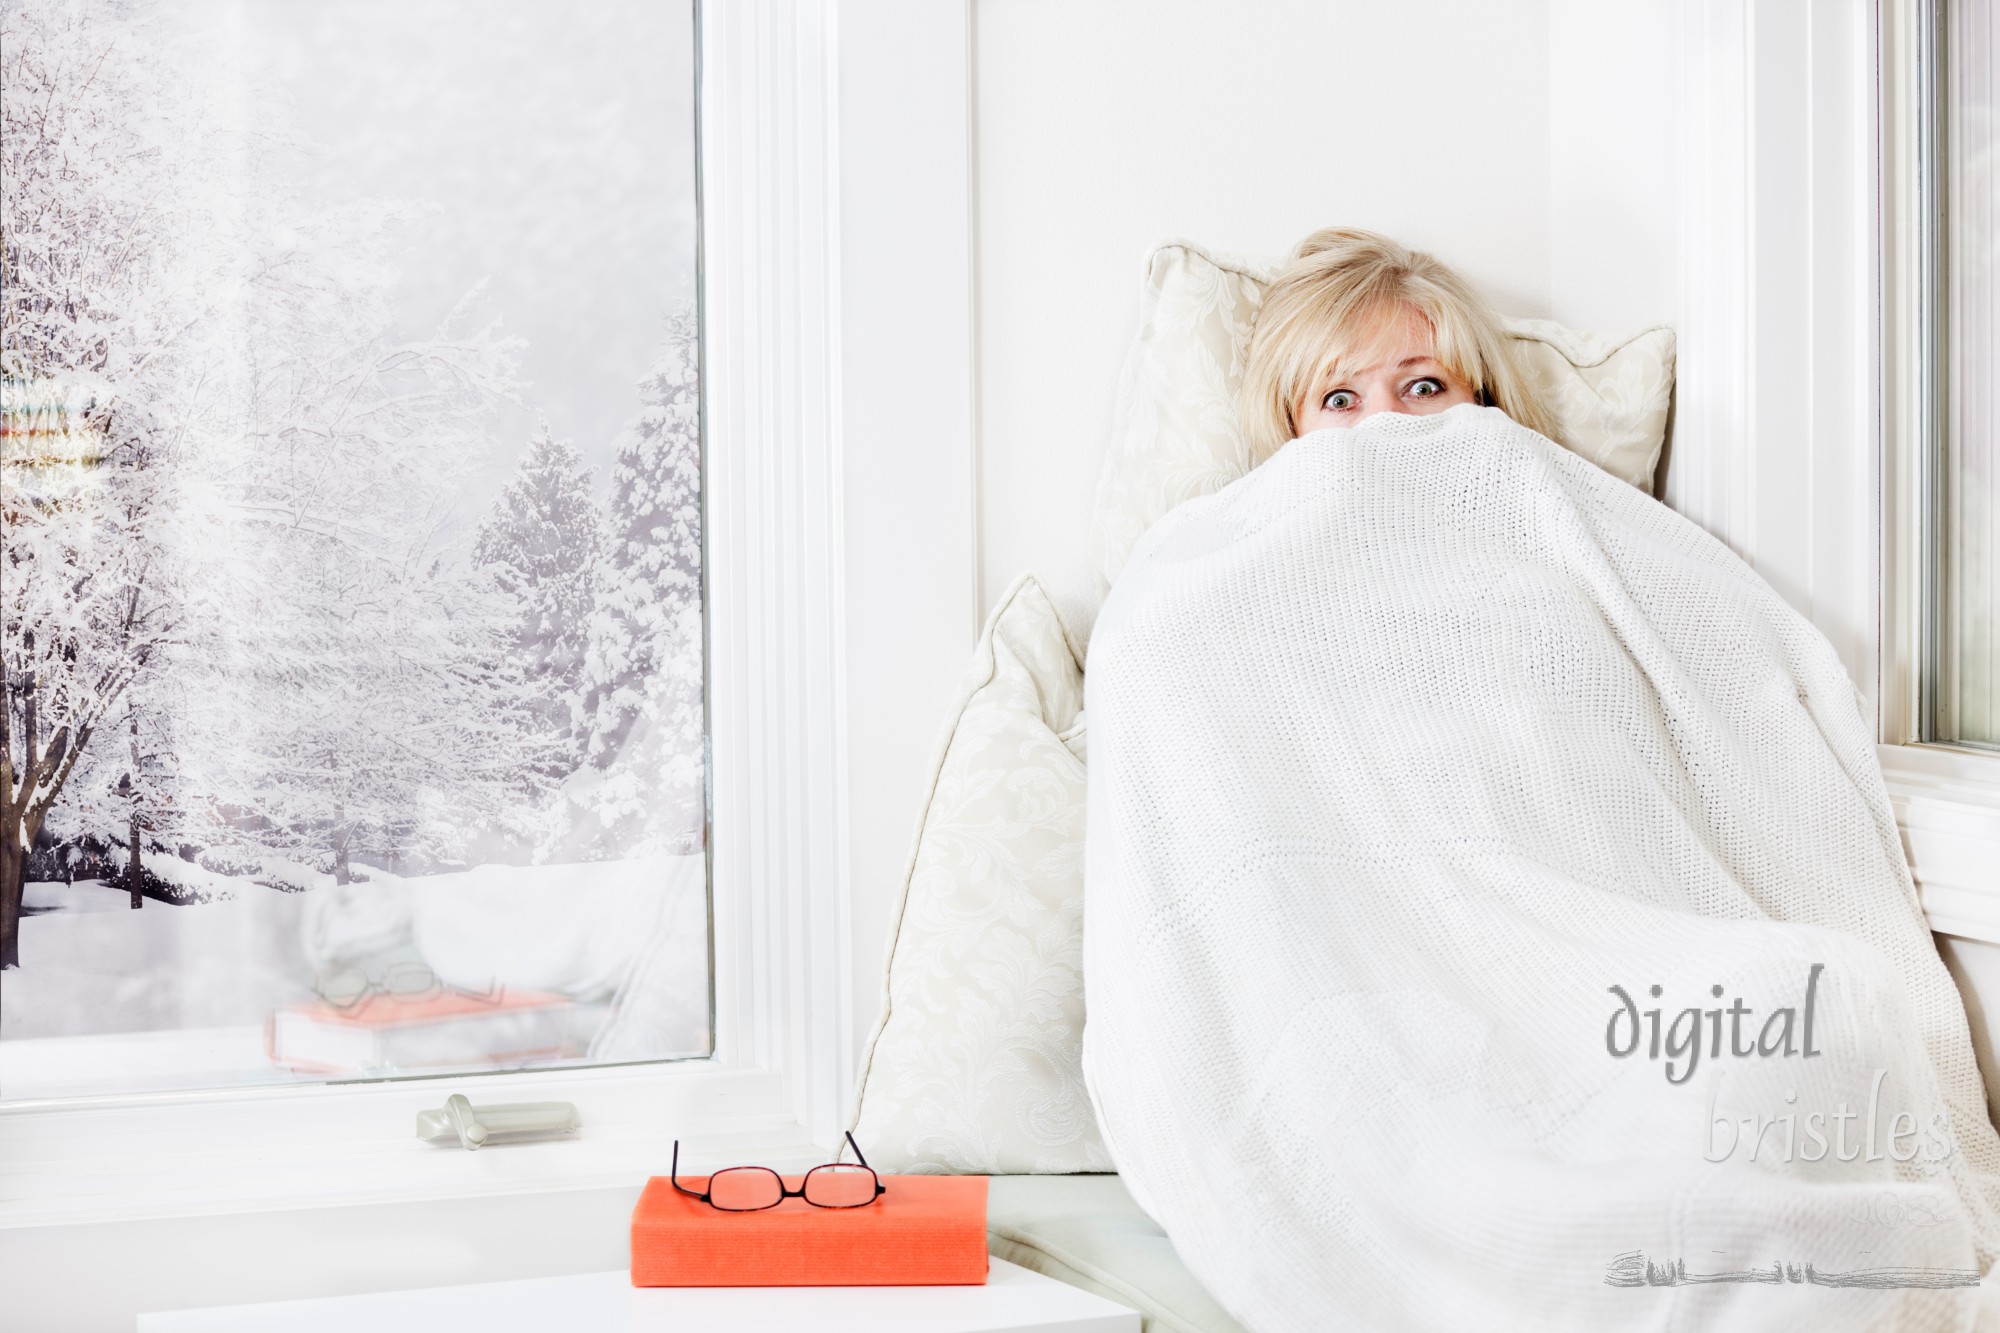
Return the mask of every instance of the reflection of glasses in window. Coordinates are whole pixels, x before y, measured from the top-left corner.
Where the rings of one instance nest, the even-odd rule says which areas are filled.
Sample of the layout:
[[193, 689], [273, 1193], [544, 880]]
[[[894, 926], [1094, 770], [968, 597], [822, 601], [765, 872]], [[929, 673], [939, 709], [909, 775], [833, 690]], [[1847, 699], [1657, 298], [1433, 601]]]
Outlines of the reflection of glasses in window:
[[424, 962], [406, 960], [390, 964], [377, 980], [355, 967], [344, 967], [322, 972], [314, 979], [313, 990], [331, 1006], [342, 1011], [355, 1009], [371, 998], [380, 995], [397, 1001], [414, 1002], [434, 999], [448, 991], [473, 998], [498, 1002], [501, 988], [494, 986], [482, 993], [455, 986], [447, 987]]
[[869, 1205], [887, 1191], [863, 1157], [850, 1132], [845, 1135], [848, 1145], [854, 1149], [859, 1166], [837, 1162], [818, 1165], [806, 1173], [798, 1190], [788, 1190], [777, 1172], [767, 1167], [751, 1166], [730, 1167], [709, 1175], [707, 1191], [699, 1193], [678, 1184], [678, 1139], [674, 1143], [671, 1182], [676, 1191], [723, 1211], [756, 1211], [774, 1207], [787, 1198], [801, 1198], [809, 1205], [824, 1208], [848, 1208]]

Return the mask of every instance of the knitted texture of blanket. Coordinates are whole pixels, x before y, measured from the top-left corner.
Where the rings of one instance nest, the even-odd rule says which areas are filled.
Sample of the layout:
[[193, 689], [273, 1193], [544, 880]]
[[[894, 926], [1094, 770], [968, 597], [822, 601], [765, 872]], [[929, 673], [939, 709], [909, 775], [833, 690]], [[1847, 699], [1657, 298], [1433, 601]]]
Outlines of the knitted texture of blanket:
[[1129, 1186], [1200, 1279], [1250, 1329], [1950, 1329], [1987, 1326], [2000, 1221], [2000, 1157], [1959, 998], [1926, 930], [1856, 692], [1827, 640], [1721, 543], [1658, 503], [1487, 407], [1420, 417], [1389, 414], [1300, 440], [1224, 491], [1180, 506], [1146, 535], [1100, 613], [1089, 652], [1084, 1071], [1108, 1145]]

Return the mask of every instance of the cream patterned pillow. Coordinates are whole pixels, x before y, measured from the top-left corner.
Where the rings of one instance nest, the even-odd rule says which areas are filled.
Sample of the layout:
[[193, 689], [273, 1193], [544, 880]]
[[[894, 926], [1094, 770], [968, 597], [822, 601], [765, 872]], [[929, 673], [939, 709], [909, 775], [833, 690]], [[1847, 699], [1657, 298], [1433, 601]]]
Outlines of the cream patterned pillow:
[[[1252, 327], [1265, 290], [1280, 266], [1212, 255], [1191, 244], [1171, 241], [1149, 256], [1138, 334], [1127, 356], [1119, 387], [1113, 436], [1096, 495], [1091, 534], [1093, 559], [1106, 586], [1116, 578], [1141, 534], [1176, 504], [1217, 490], [1249, 471], [1250, 460], [1236, 404]], [[1619, 339], [1571, 331], [1548, 320], [1508, 320], [1525, 368], [1545, 392], [1561, 423], [1565, 446], [1629, 483], [1649, 491], [1662, 446], [1673, 385], [1674, 333], [1658, 325]]]
[[1671, 328], [1658, 324], [1619, 338], [1568, 329], [1550, 320], [1508, 319], [1507, 324], [1528, 375], [1540, 386], [1561, 424], [1566, 447], [1629, 484], [1650, 493], [1663, 444], [1674, 383], [1675, 335]]
[[1065, 631], [1051, 600], [1033, 576], [1022, 576], [1002, 598], [986, 625], [935, 769], [890, 943], [883, 1009], [862, 1066], [852, 1131], [873, 1166], [898, 1172], [1063, 1173], [1113, 1170], [1094, 1121], [1080, 1069], [1083, 998], [1081, 963], [1084, 784], [1081, 652]]

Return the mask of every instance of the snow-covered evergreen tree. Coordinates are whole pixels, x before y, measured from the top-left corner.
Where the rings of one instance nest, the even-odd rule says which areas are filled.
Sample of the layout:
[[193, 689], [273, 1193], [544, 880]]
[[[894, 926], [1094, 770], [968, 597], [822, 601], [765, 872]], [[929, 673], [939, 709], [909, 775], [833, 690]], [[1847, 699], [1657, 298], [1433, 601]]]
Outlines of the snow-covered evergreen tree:
[[549, 743], [547, 755], [522, 784], [524, 795], [545, 805], [550, 791], [583, 763], [589, 736], [584, 710], [584, 669], [603, 544], [603, 517], [592, 492], [592, 473], [571, 441], [555, 439], [545, 426], [524, 452], [516, 472], [479, 530], [473, 553], [515, 610], [511, 647], [521, 674], [532, 729]]
[[605, 577], [592, 620], [586, 664], [585, 712], [589, 727], [585, 765], [568, 785], [575, 818], [574, 847], [588, 855], [613, 856], [699, 847], [705, 816], [704, 681], [701, 588], [701, 477], [698, 334], [693, 307], [684, 305], [669, 316], [664, 346], [639, 388], [642, 408], [620, 437], [611, 477]]

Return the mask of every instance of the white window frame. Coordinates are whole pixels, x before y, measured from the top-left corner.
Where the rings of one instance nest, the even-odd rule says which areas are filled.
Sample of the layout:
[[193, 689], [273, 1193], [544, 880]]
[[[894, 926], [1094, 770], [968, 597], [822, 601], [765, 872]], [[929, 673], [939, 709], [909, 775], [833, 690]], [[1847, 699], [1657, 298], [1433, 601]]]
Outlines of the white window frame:
[[[785, 1167], [817, 1160], [836, 1141], [876, 983], [855, 970], [879, 959], [880, 885], [855, 912], [852, 871], [899, 861], [914, 809], [885, 773], [929, 746], [937, 714], [976, 627], [972, 428], [969, 5], [895, 0], [729, 0], [704, 6], [700, 23], [703, 312], [716, 1049], [710, 1060], [372, 1083], [194, 1092], [0, 1106], [0, 1285], [10, 1318], [55, 1309], [80, 1326], [90, 1302], [126, 1311], [274, 1294], [254, 1280], [255, 1254], [205, 1254], [186, 1219], [233, 1219], [277, 1231], [311, 1210], [371, 1208], [371, 1227], [424, 1227], [418, 1204], [467, 1203], [524, 1231], [515, 1257], [483, 1255], [486, 1270], [375, 1274], [307, 1270], [275, 1295], [305, 1295], [573, 1269], [534, 1224], [562, 1213], [554, 1195], [618, 1211], [680, 1138], [684, 1165], [748, 1159]], [[577, 1139], [474, 1153], [431, 1148], [413, 1139], [414, 1115], [457, 1090], [480, 1102], [568, 1099], [584, 1121]], [[124, 1228], [116, 1295], [68, 1289], [47, 1256], [95, 1229]], [[875, 664], [865, 638], [893, 626], [902, 663]], [[904, 272], [875, 271], [884, 252], [907, 262]]]
[[1920, 518], [1931, 434], [1942, 428], [1942, 406], [1929, 391], [1943, 349], [1932, 324], [1938, 314], [1934, 256], [1943, 240], [1938, 198], [1920, 173], [1936, 103], [1919, 55], [1935, 61], [1934, 6], [1917, 0], [1883, 0], [1880, 17], [1883, 219], [1889, 243], [1884, 252], [1883, 313], [1887, 392], [1882, 478], [1884, 597], [1880, 655], [1884, 684], [1879, 715], [1884, 765], [1928, 915], [1935, 930], [2000, 943], [2000, 755], [1978, 749], [1919, 742], [1919, 667], [1926, 603], [1922, 583], [1927, 535]]
[[1875, 719], [1882, 765], [1924, 909], [1935, 931], [2000, 942], [2000, 755], [1916, 741], [1917, 528], [1910, 522], [1929, 404], [1918, 390], [1933, 346], [1922, 334], [1925, 211], [1917, 173], [1920, 99], [1915, 48], [1921, 0], [1696, 0], [1682, 8], [1680, 202], [1682, 296], [1675, 436], [1664, 499], [1729, 544], [1831, 638]]

